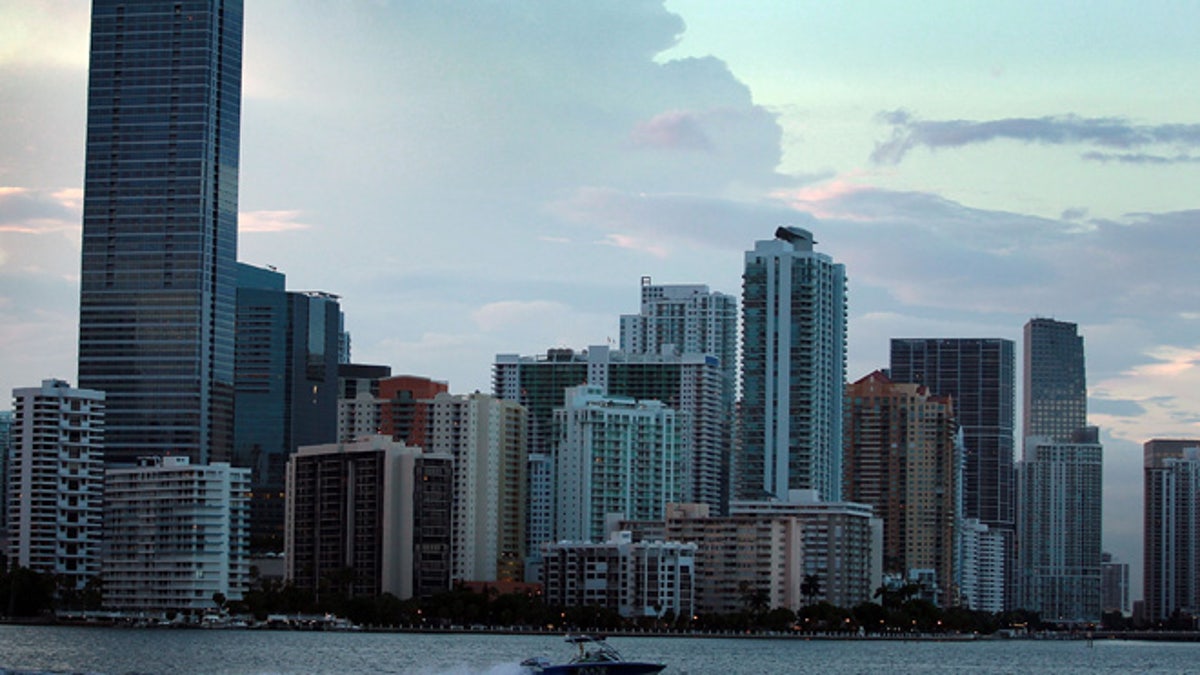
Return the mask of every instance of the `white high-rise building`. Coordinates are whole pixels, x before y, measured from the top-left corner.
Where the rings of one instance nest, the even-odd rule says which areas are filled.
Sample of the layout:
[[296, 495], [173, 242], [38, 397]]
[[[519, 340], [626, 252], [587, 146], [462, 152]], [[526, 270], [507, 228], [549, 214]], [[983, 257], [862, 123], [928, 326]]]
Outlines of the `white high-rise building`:
[[1026, 438], [1025, 458], [1018, 465], [1018, 535], [1019, 551], [1016, 574], [1019, 592], [1017, 607], [1038, 612], [1044, 620], [1077, 623], [1099, 622], [1101, 615], [1102, 446], [1097, 442], [1096, 428], [1090, 428], [1090, 434], [1079, 433], [1074, 442], [1057, 441], [1044, 437]]
[[451, 561], [451, 578], [460, 581], [520, 581], [524, 575], [526, 456], [525, 440], [526, 424], [525, 409], [517, 403], [485, 394], [454, 395], [444, 392], [436, 395], [432, 403], [429, 443], [431, 452], [450, 454], [454, 458]]
[[186, 456], [144, 457], [136, 467], [107, 469], [105, 480], [105, 507], [104, 602], [107, 607], [128, 611], [199, 613], [216, 608], [214, 598], [219, 594], [231, 601], [240, 600], [249, 582], [249, 469], [232, 467], [227, 463], [193, 465]]
[[606, 535], [606, 515], [619, 514], [628, 519], [647, 520], [662, 518], [666, 504], [680, 501], [684, 491], [684, 460], [680, 451], [681, 414], [657, 401], [638, 401], [628, 398], [605, 396], [602, 388], [588, 385], [568, 389], [565, 405], [555, 412], [555, 540], [602, 541]]
[[71, 587], [80, 588], [100, 571], [105, 396], [103, 392], [72, 388], [65, 381], [48, 379], [38, 387], [13, 389], [14, 409], [8, 467], [8, 553], [10, 564], [64, 577]]
[[787, 499], [788, 491], [802, 489], [816, 490], [821, 500], [841, 500], [843, 423], [843, 394], [846, 366], [847, 305], [845, 269], [827, 254], [814, 252], [812, 233], [796, 227], [780, 227], [773, 240], [756, 242], [754, 250], [746, 253], [743, 280], [743, 323], [742, 438], [735, 464], [735, 497], [742, 500]]
[[1003, 612], [1005, 607], [1006, 547], [1006, 535], [1001, 531], [990, 530], [989, 526], [976, 519], [965, 519], [961, 522], [960, 537], [961, 558], [958, 562], [959, 576], [959, 605], [973, 610], [991, 613]]

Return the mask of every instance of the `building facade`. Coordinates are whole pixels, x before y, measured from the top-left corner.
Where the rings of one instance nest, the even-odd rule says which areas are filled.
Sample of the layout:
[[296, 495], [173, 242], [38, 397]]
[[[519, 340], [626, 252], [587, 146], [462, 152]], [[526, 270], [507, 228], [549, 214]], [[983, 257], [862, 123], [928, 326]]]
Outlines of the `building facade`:
[[105, 396], [103, 392], [72, 388], [62, 380], [44, 380], [40, 386], [13, 390], [13, 415], [7, 471], [8, 557], [10, 564], [62, 577], [69, 588], [80, 589], [100, 572], [101, 555], [103, 482], [103, 458], [105, 438]]
[[821, 501], [816, 490], [792, 490], [787, 501], [755, 501], [733, 502], [730, 507], [731, 517], [785, 517], [795, 519], [798, 523], [800, 540], [799, 579], [815, 578], [820, 590], [815, 600], [823, 600], [839, 607], [853, 607], [872, 600], [875, 591], [882, 583], [883, 525], [868, 504]]
[[994, 614], [1004, 611], [1006, 599], [1006, 581], [1008, 574], [1008, 536], [998, 533], [976, 519], [964, 519], [960, 526], [960, 554], [958, 562], [959, 576], [959, 605], [970, 609]]
[[1144, 542], [1143, 575], [1144, 615], [1149, 622], [1160, 622], [1168, 619], [1177, 612], [1200, 617], [1200, 439], [1153, 439], [1144, 443]]
[[1027, 437], [1024, 458], [1018, 465], [1019, 506], [1017, 567], [1015, 576], [1018, 582], [1018, 607], [1039, 613], [1043, 620], [1071, 623], [1098, 623], [1101, 617], [1102, 479], [1103, 449], [1094, 426], [1069, 442], [1042, 437]]
[[287, 459], [299, 446], [336, 442], [337, 436], [338, 356], [341, 313], [338, 297], [324, 292], [286, 292], [284, 275], [276, 271], [238, 263], [234, 442], [233, 465], [251, 469], [251, 548], [256, 551], [281, 552], [283, 544], [285, 470]]
[[1119, 613], [1127, 616], [1131, 610], [1129, 591], [1130, 587], [1130, 564], [1116, 560], [1112, 554], [1106, 552], [1101, 555], [1101, 608], [1104, 613]]
[[780, 227], [774, 240], [756, 242], [754, 250], [746, 253], [743, 280], [743, 316], [741, 442], [734, 465], [735, 497], [742, 500], [785, 499], [790, 490], [815, 489], [823, 500], [841, 500], [842, 410], [845, 375], [847, 310], [845, 269], [825, 254], [813, 251], [814, 239], [809, 231], [792, 227]]
[[380, 397], [380, 382], [391, 375], [390, 366], [362, 364], [338, 364], [338, 398], [337, 437], [339, 443], [349, 443], [361, 438], [380, 434], [383, 426], [382, 417], [382, 405]]
[[131, 465], [144, 455], [184, 454], [199, 462], [228, 461], [233, 450], [234, 348], [242, 35], [242, 0], [195, 0], [173, 3], [96, 0], [92, 5], [86, 158], [84, 189], [78, 371], [80, 388], [106, 391], [106, 463]]
[[681, 449], [679, 413], [657, 401], [637, 401], [629, 398], [605, 396], [601, 387], [582, 385], [568, 390], [563, 408], [555, 412], [556, 442], [553, 451], [555, 471], [554, 540], [603, 541], [607, 532], [606, 517], [611, 513], [638, 520], [661, 518], [667, 504], [680, 501], [684, 491], [684, 459]]
[[879, 370], [847, 386], [843, 494], [848, 501], [869, 504], [883, 524], [884, 548], [883, 559], [884, 573], [909, 578], [911, 570], [932, 570], [935, 574], [925, 590], [937, 605], [947, 606], [957, 598], [956, 546], [958, 542], [958, 450], [952, 401], [947, 397], [932, 395], [924, 385], [892, 382]]
[[332, 593], [340, 597], [376, 597], [388, 592], [401, 599], [429, 595], [450, 589], [451, 496], [452, 457], [407, 446], [379, 434], [351, 443], [301, 447], [288, 463], [285, 558], [287, 563], [286, 577], [300, 589], [320, 595]]
[[398, 375], [380, 379], [379, 384], [380, 412], [380, 433], [411, 446], [428, 447], [427, 435], [431, 424], [431, 412], [434, 398], [438, 395], [449, 391], [449, 383], [421, 376], [407, 375]]
[[541, 556], [543, 593], [546, 604], [568, 607], [587, 606], [608, 608], [627, 618], [650, 617], [691, 617], [696, 609], [694, 585], [696, 544], [671, 541], [633, 541], [629, 532], [617, 532], [605, 542], [560, 542], [543, 544]]
[[514, 582], [523, 580], [525, 555], [526, 421], [524, 409], [517, 403], [485, 394], [453, 395], [443, 392], [437, 394], [430, 404], [429, 450], [454, 458], [452, 526], [451, 576], [454, 581]]
[[1061, 441], [1069, 441], [1077, 430], [1087, 426], [1087, 397], [1084, 340], [1078, 333], [1076, 324], [1045, 318], [1030, 319], [1024, 327], [1024, 376], [1023, 437], [1043, 437]]
[[223, 463], [192, 465], [187, 456], [145, 458], [135, 467], [108, 468], [105, 477], [103, 591], [105, 607], [118, 610], [165, 614], [171, 612], [198, 614], [217, 609], [220, 595], [230, 601], [240, 600], [250, 581], [248, 544], [249, 522], [248, 498], [250, 471]]

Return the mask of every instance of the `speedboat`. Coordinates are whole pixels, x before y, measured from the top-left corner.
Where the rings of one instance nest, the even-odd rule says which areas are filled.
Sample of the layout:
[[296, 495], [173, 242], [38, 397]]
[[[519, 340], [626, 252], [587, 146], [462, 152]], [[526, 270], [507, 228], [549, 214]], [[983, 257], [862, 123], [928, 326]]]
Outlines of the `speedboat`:
[[521, 663], [527, 673], [539, 675], [648, 675], [660, 672], [665, 668], [665, 664], [625, 660], [618, 652], [601, 637], [583, 635], [567, 636], [566, 641], [577, 646], [577, 654], [564, 664], [554, 664], [544, 657], [534, 657], [526, 660]]

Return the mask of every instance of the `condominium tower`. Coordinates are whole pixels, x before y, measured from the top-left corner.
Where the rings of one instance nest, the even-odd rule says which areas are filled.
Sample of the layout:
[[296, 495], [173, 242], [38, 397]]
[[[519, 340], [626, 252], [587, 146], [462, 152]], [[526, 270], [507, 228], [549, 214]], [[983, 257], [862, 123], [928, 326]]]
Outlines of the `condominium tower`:
[[243, 9], [241, 0], [191, 0], [176, 2], [93, 0], [92, 11], [82, 248], [79, 344], [79, 387], [106, 391], [106, 463], [131, 464], [142, 455], [184, 454], [200, 462], [230, 459], [233, 430], [237, 207]]
[[18, 388], [13, 391], [14, 413], [8, 471], [8, 559], [10, 564], [57, 576], [73, 588], [80, 588], [100, 572], [105, 404], [103, 392], [71, 388], [64, 380], [44, 380], [40, 387]]
[[933, 570], [935, 586], [925, 589], [935, 596], [939, 605], [948, 606], [957, 598], [956, 542], [958, 525], [959, 449], [951, 399], [931, 394], [925, 385], [891, 382], [882, 371], [875, 371], [847, 387], [843, 497], [849, 501], [870, 504], [883, 522], [884, 546], [883, 558], [884, 572], [907, 578], [915, 570]]
[[1144, 589], [1145, 617], [1152, 622], [1164, 621], [1177, 611], [1200, 617], [1200, 439], [1155, 439], [1144, 443]]
[[791, 490], [816, 489], [822, 500], [837, 501], [841, 499], [842, 416], [845, 373], [847, 310], [845, 269], [826, 254], [815, 252], [812, 233], [796, 227], [779, 227], [773, 240], [756, 242], [754, 250], [746, 253], [743, 280], [743, 321], [742, 440], [734, 465], [735, 498], [755, 500], [771, 497], [786, 500]]

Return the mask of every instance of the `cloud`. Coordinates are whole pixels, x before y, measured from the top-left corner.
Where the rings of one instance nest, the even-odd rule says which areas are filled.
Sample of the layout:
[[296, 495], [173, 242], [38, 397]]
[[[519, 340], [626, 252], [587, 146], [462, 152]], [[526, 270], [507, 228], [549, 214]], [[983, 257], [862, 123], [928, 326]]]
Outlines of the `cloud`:
[[302, 217], [302, 212], [298, 210], [261, 210], [259, 211], [244, 211], [239, 213], [238, 228], [240, 234], [253, 233], [268, 233], [310, 229], [313, 226], [297, 220]]
[[1182, 153], [1171, 156], [1166, 156], [1141, 153], [1107, 153], [1095, 151], [1082, 153], [1081, 157], [1086, 160], [1104, 162], [1111, 162], [1136, 165], [1156, 165], [1189, 164], [1200, 163], [1200, 156]]
[[631, 136], [633, 144], [639, 147], [669, 149], [680, 149], [697, 151], [710, 150], [712, 145], [695, 113], [680, 111], [673, 111], [660, 114], [645, 122], [638, 122]]
[[[1117, 375], [1103, 379], [1091, 388], [1091, 398], [1109, 402], [1119, 407], [1092, 416], [1111, 429], [1113, 436], [1140, 443], [1154, 437], [1200, 437], [1200, 409], [1194, 407], [1196, 392], [1200, 390], [1200, 344], [1189, 346], [1161, 344], [1144, 351], [1141, 362]], [[1137, 408], [1128, 408], [1131, 403]]]
[[[1200, 147], [1200, 124], [1174, 124], [1152, 125], [1137, 124], [1120, 117], [1085, 118], [1076, 115], [1048, 116], [1037, 118], [1012, 118], [982, 121], [968, 120], [920, 120], [904, 109], [879, 114], [876, 118], [892, 127], [891, 139], [876, 143], [871, 160], [880, 164], [899, 164], [913, 148], [924, 147], [931, 149], [956, 148], [999, 140], [1012, 140], [1050, 145], [1092, 145], [1106, 148], [1133, 149], [1167, 144], [1179, 148]], [[1103, 153], [1087, 153], [1084, 158], [1096, 160], [1114, 160], [1138, 163], [1192, 161], [1189, 155], [1181, 154], [1174, 158], [1149, 155], [1122, 155], [1110, 156]]]

